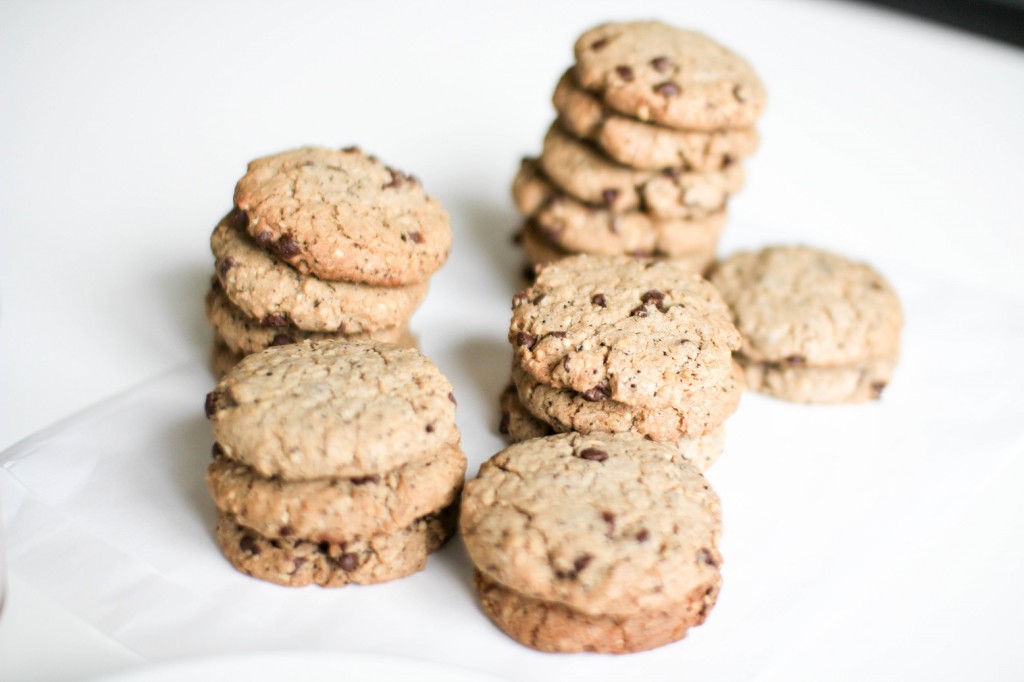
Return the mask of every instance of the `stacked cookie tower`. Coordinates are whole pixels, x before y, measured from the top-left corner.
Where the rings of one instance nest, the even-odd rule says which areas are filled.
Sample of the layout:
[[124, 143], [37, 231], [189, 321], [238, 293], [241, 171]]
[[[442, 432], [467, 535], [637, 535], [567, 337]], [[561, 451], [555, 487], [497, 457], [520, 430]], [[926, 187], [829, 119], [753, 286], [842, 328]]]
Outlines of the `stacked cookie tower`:
[[427, 293], [428, 279], [446, 260], [451, 244], [450, 219], [438, 202], [426, 194], [418, 181], [353, 148], [339, 150], [308, 147], [254, 160], [235, 188], [234, 208], [216, 227], [211, 238], [216, 274], [206, 301], [206, 314], [216, 333], [213, 362], [218, 377], [247, 354], [305, 339], [377, 340], [413, 346], [407, 322]]
[[249, 356], [228, 372], [206, 399], [206, 415], [212, 420], [215, 440], [207, 481], [219, 512], [215, 539], [232, 566], [249, 575], [283, 585], [341, 586], [350, 583], [378, 583], [405, 576], [424, 568], [428, 555], [454, 533], [457, 501], [467, 466], [455, 420], [455, 405], [451, 385], [431, 362], [414, 349], [373, 342], [334, 340], [304, 342], [269, 349]]
[[742, 58], [702, 35], [656, 22], [605, 24], [584, 33], [575, 44], [576, 64], [560, 79], [553, 98], [558, 117], [547, 133], [540, 158], [524, 160], [513, 185], [513, 196], [518, 208], [529, 219], [518, 236], [529, 260], [535, 265], [578, 253], [650, 256], [674, 260], [695, 272], [703, 272], [714, 259], [718, 239], [725, 221], [727, 199], [743, 185], [742, 159], [755, 151], [759, 137], [753, 127], [764, 105], [764, 89], [756, 73]]
[[679, 458], [705, 471], [720, 453], [724, 442], [724, 420], [736, 410], [743, 387], [742, 371], [731, 355], [740, 347], [740, 337], [724, 301], [712, 285], [677, 261], [610, 256], [576, 255], [541, 267], [533, 285], [513, 298], [513, 312], [508, 337], [514, 349], [512, 372], [514, 387], [504, 393], [501, 430], [514, 442], [554, 432], [576, 431], [585, 434], [630, 432], [669, 445]]

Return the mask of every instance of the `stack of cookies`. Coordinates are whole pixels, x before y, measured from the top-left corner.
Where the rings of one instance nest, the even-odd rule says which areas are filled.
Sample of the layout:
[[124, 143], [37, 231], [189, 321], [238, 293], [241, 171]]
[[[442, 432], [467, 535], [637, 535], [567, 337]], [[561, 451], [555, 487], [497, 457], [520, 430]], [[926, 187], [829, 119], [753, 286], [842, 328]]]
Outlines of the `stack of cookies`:
[[514, 349], [512, 372], [514, 387], [504, 394], [501, 430], [514, 442], [554, 432], [576, 431], [585, 434], [631, 432], [669, 445], [680, 459], [691, 463], [703, 472], [723, 450], [725, 419], [736, 410], [744, 385], [741, 369], [731, 355], [740, 347], [740, 336], [718, 291], [707, 281], [676, 261], [612, 256], [577, 255], [540, 267], [534, 285], [515, 295], [508, 338]]
[[445, 262], [452, 244], [449, 217], [437, 201], [426, 194], [418, 181], [353, 148], [339, 150], [307, 147], [252, 161], [235, 188], [234, 208], [216, 227], [211, 238], [216, 274], [206, 300], [206, 315], [216, 333], [213, 357], [214, 373], [219, 376], [249, 353], [305, 339], [377, 340], [415, 346], [408, 332], [408, 320], [426, 295], [429, 277]]
[[215, 442], [207, 480], [219, 513], [215, 539], [232, 566], [251, 576], [288, 586], [366, 584], [393, 580], [421, 570], [432, 552], [454, 533], [458, 501], [466, 466], [455, 421], [455, 405], [451, 385], [432, 363], [415, 350], [382, 343], [328, 340], [300, 342], [251, 354], [230, 371], [207, 397], [206, 413], [213, 423]]
[[691, 465], [673, 462], [670, 448], [630, 434], [608, 435], [567, 433], [522, 442], [499, 453], [481, 467], [478, 477], [466, 484], [460, 519], [461, 532], [474, 567], [475, 582], [484, 611], [504, 632], [523, 644], [542, 651], [623, 653], [650, 649], [684, 637], [689, 627], [702, 624], [716, 600], [721, 582], [717, 544], [721, 529], [720, 501], [703, 476]]
[[742, 159], [755, 151], [759, 139], [753, 127], [763, 107], [765, 94], [761, 81], [747, 62], [707, 37], [658, 22], [604, 24], [584, 33], [575, 44], [576, 64], [560, 79], [553, 98], [558, 117], [547, 133], [540, 158], [525, 158], [512, 188], [517, 207], [528, 219], [518, 238], [533, 265], [580, 253], [644, 256], [674, 260], [694, 272], [703, 272], [711, 264], [725, 219], [727, 201], [743, 184]]

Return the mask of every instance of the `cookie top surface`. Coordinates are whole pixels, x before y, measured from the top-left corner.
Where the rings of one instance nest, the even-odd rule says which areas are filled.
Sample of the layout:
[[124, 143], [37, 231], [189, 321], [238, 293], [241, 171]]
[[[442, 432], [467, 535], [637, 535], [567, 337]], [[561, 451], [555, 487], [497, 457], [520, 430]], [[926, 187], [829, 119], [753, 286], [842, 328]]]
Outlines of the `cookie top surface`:
[[568, 433], [527, 441], [509, 447], [483, 464], [477, 478], [467, 482], [462, 500], [461, 529], [473, 565], [494, 580], [528, 597], [563, 603], [588, 614], [629, 614], [667, 609], [683, 601], [695, 588], [717, 581], [721, 559], [716, 547], [720, 531], [720, 500], [701, 474], [688, 463], [672, 463], [673, 450], [631, 434], [599, 435]]
[[743, 355], [756, 361], [784, 361], [792, 365], [835, 366], [859, 362], [873, 358], [897, 356], [902, 317], [901, 307], [896, 293], [879, 273], [866, 264], [853, 262], [837, 255], [802, 246], [776, 246], [753, 252], [738, 253], [719, 263], [711, 278], [732, 309], [736, 324], [743, 337]]
[[247, 231], [261, 247], [272, 249], [280, 258], [302, 272], [324, 279], [392, 286], [422, 282], [445, 262], [452, 242], [449, 218], [439, 202], [427, 195], [418, 181], [353, 148], [340, 150], [306, 147], [254, 160], [235, 188], [234, 204], [247, 215]]
[[575, 44], [576, 65], [574, 74], [581, 87], [600, 95], [607, 105], [629, 116], [676, 128], [706, 130], [752, 126], [764, 108], [765, 96], [763, 84], [753, 69], [743, 58], [702, 34], [673, 27], [658, 21], [604, 24], [585, 32]]
[[578, 255], [542, 267], [534, 284], [514, 297], [509, 336], [517, 362], [526, 373], [548, 386], [569, 388], [592, 400], [610, 399], [632, 405], [672, 405], [696, 389], [725, 383], [732, 372], [732, 351], [739, 348], [740, 337], [717, 290], [708, 282], [675, 262], [622, 257]]
[[430, 458], [443, 448], [459, 444], [452, 387], [435, 365], [416, 350], [381, 343], [337, 341], [306, 342], [271, 348], [245, 358], [223, 378], [207, 397], [206, 411], [213, 423], [214, 436], [225, 456], [247, 464], [262, 475], [294, 480], [324, 477], [354, 477], [379, 474], [406, 463]]
[[236, 208], [221, 220], [211, 235], [211, 248], [216, 259], [215, 270], [226, 296], [247, 315], [261, 321], [282, 326], [290, 323], [302, 330], [359, 333], [403, 325], [426, 295], [428, 282], [396, 287], [383, 287], [339, 281], [329, 281], [302, 274], [267, 251], [258, 247], [245, 233], [245, 216]]

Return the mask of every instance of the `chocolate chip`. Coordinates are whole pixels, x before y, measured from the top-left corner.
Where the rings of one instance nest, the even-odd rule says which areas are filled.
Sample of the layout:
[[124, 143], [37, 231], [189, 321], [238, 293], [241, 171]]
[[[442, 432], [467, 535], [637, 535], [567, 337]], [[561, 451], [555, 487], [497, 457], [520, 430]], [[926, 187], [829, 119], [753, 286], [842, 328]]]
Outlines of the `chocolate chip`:
[[452, 392], [450, 392], [449, 391], [448, 398], [453, 404], [457, 404], [456, 398]]
[[295, 342], [293, 338], [290, 335], [282, 333], [277, 333], [273, 338], [269, 346], [278, 346], [287, 345], [291, 344]]
[[405, 241], [407, 236], [407, 240], [417, 244], [423, 243], [423, 238], [420, 232], [416, 231], [412, 231], [406, 236], [403, 234], [403, 241]]
[[615, 516], [612, 512], [606, 511], [602, 511], [602, 520], [606, 523], [608, 527], [606, 531], [606, 536], [611, 538], [614, 532], [615, 528]]
[[270, 314], [263, 317], [260, 321], [260, 325], [264, 327], [280, 328], [287, 327], [289, 324], [288, 319], [284, 316], [280, 314]]
[[698, 559], [705, 564], [717, 568], [719, 564], [714, 555], [708, 548], [702, 548], [698, 553]]
[[524, 347], [528, 350], [532, 349], [535, 345], [537, 341], [537, 337], [526, 332], [520, 331], [516, 337], [516, 344], [520, 347]]
[[295, 535], [295, 528], [289, 525], [280, 526], [279, 533], [282, 537], [287, 537]]
[[880, 398], [883, 392], [887, 385], [887, 382], [874, 382], [871, 385], [872, 398], [876, 399]]
[[521, 274], [523, 278], [529, 282], [535, 281], [536, 276], [536, 271], [535, 266], [531, 265], [525, 265], [523, 269]]
[[263, 230], [257, 235], [256, 240], [258, 244], [262, 247], [269, 247], [273, 242], [273, 234], [268, 230]]
[[221, 458], [225, 456], [225, 453], [222, 447], [218, 442], [214, 442], [211, 449], [211, 453], [212, 459], [216, 460]]
[[615, 188], [609, 188], [602, 191], [602, 198], [607, 207], [611, 207], [613, 206], [617, 197], [619, 193]]
[[391, 180], [382, 187], [384, 188], [400, 188], [404, 182], [405, 179], [402, 173], [395, 170], [389, 167], [387, 169], [391, 176]]
[[207, 418], [211, 418], [217, 411], [217, 407], [218, 395], [216, 391], [211, 391], [206, 395], [205, 404], [205, 413]]
[[629, 66], [621, 65], [617, 66], [615, 70], [618, 76], [625, 82], [632, 82], [634, 79], [634, 75], [633, 71]]
[[291, 258], [299, 254], [301, 250], [299, 243], [291, 235], [285, 234], [278, 240], [277, 249], [281, 256], [286, 259]]
[[607, 399], [609, 395], [609, 390], [605, 385], [599, 384], [581, 394], [584, 399], [590, 402], [598, 402]]
[[246, 213], [237, 207], [234, 207], [230, 213], [228, 219], [231, 225], [237, 229], [242, 230], [246, 229], [248, 225], [248, 217]]
[[545, 294], [541, 293], [534, 297], [532, 301], [530, 302], [534, 305], [537, 305], [542, 302], [545, 297]]
[[218, 266], [218, 270], [221, 276], [225, 276], [230, 268], [235, 267], [236, 263], [235, 258], [228, 256], [220, 262]]
[[606, 307], [607, 304], [605, 296], [601, 293], [597, 293], [591, 297], [591, 303], [598, 306], [602, 307]]
[[425, 431], [428, 433], [433, 433], [435, 429], [435, 427], [431, 424], [427, 424], [425, 427]]
[[579, 453], [580, 458], [591, 461], [602, 462], [608, 458], [608, 452], [595, 448], [586, 448]]
[[792, 355], [785, 358], [786, 364], [792, 367], [804, 367], [806, 364], [806, 358], [801, 355]]
[[663, 56], [652, 59], [650, 63], [653, 68], [660, 73], [664, 73], [672, 68], [672, 63], [670, 59]]
[[590, 46], [593, 51], [599, 51], [605, 47], [609, 42], [607, 38], [602, 38], [593, 42]]
[[353, 146], [348, 146], [342, 149], [341, 151], [346, 154], [357, 153], [359, 152], [359, 148], [357, 146], [351, 145]]
[[524, 291], [520, 291], [512, 297], [512, 307], [515, 308], [527, 302], [528, 298]]
[[347, 572], [354, 571], [359, 566], [358, 555], [351, 553], [344, 553], [335, 561], [341, 569]]
[[646, 318], [649, 314], [646, 305], [642, 304], [632, 309], [629, 316], [635, 317]]
[[246, 534], [241, 539], [239, 543], [240, 550], [254, 556], [261, 554], [261, 550], [257, 544], [255, 539], [253, 536]]
[[380, 479], [378, 475], [368, 475], [361, 477], [351, 478], [350, 481], [353, 485], [363, 485], [371, 483], [378, 483]]
[[660, 307], [666, 294], [657, 290], [649, 290], [641, 295], [640, 300], [645, 304], [653, 304]]
[[645, 528], [639, 531], [635, 536], [636, 541], [640, 543], [646, 542], [649, 538], [649, 531]]
[[593, 559], [593, 556], [589, 554], [583, 554], [575, 559], [573, 563], [574, 572], [578, 573], [585, 569]]
[[679, 86], [672, 82], [665, 82], [655, 86], [653, 91], [665, 97], [671, 97], [679, 94], [680, 90]]
[[566, 337], [566, 332], [562, 331], [557, 331], [553, 332], [550, 332], [547, 336], [558, 339], [562, 339]]

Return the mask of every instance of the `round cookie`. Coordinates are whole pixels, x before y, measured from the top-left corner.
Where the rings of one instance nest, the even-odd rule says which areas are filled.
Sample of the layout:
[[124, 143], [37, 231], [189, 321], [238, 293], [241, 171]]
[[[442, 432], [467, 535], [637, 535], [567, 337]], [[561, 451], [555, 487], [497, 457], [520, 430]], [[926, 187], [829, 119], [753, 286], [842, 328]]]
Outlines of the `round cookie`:
[[424, 569], [429, 554], [443, 545], [454, 532], [457, 514], [455, 505], [417, 520], [407, 527], [391, 534], [377, 535], [361, 540], [345, 543], [314, 542], [301, 539], [288, 540], [267, 538], [238, 524], [231, 515], [219, 513], [215, 537], [224, 555], [237, 570], [256, 578], [286, 586], [302, 586], [314, 584], [326, 587], [340, 587], [351, 583], [374, 584], [403, 578]]
[[669, 170], [662, 171], [640, 170], [617, 164], [603, 155], [592, 145], [579, 140], [563, 132], [556, 122], [547, 132], [539, 162], [545, 174], [560, 188], [583, 202], [619, 213], [642, 209], [655, 218], [695, 218], [719, 211], [725, 206], [729, 196], [742, 188], [744, 177], [741, 164], [733, 162], [719, 169], [700, 172]]
[[[356, 334], [346, 334], [338, 332], [325, 332], [305, 331], [288, 324], [285, 319], [265, 319], [261, 321], [248, 317], [230, 302], [219, 285], [219, 281], [215, 279], [215, 284], [208, 293], [206, 299], [206, 314], [209, 322], [226, 346], [235, 353], [246, 354], [258, 352], [268, 347], [289, 344], [304, 340], [320, 340], [341, 339], [353, 341], [370, 340], [393, 343], [402, 343], [409, 331], [403, 326]], [[267, 322], [274, 326], [263, 326]]]
[[672, 258], [707, 256], [713, 257], [726, 217], [726, 210], [722, 209], [701, 218], [683, 219], [656, 219], [641, 211], [614, 212], [589, 206], [558, 190], [543, 174], [534, 160], [524, 159], [513, 183], [513, 197], [520, 211], [532, 217], [550, 241], [569, 251], [614, 255], [661, 256]]
[[449, 217], [438, 202], [425, 193], [418, 180], [392, 168], [353, 147], [340, 150], [315, 147], [305, 147], [254, 160], [235, 188], [234, 203], [247, 217], [247, 230], [260, 246], [268, 249], [303, 273], [330, 280], [343, 280], [383, 286], [394, 286], [423, 282], [447, 260], [452, 238]]
[[219, 281], [229, 300], [248, 317], [266, 322], [293, 326], [303, 330], [354, 334], [404, 326], [426, 295], [428, 282], [396, 287], [382, 287], [339, 281], [328, 281], [305, 275], [274, 257], [271, 253], [255, 245], [244, 232], [245, 215], [235, 208], [217, 226], [211, 236], [211, 248], [216, 259], [215, 270]]
[[764, 106], [765, 94], [762, 82], [749, 64], [739, 56], [702, 34], [673, 27], [658, 21], [602, 24], [582, 34], [574, 46], [576, 61], [574, 76], [581, 87], [599, 95], [606, 105], [631, 117], [671, 127], [703, 131], [753, 126]]
[[[641, 617], [647, 614], [675, 614], [681, 623], [690, 623], [694, 612], [704, 610], [719, 589], [721, 556], [716, 549], [721, 527], [719, 498], [697, 469], [685, 463], [672, 463], [672, 450], [631, 434], [590, 435], [568, 433], [527, 441], [507, 448], [483, 464], [476, 479], [466, 482], [459, 525], [473, 565], [490, 581], [529, 599], [559, 605], [585, 615]], [[642, 650], [665, 642], [637, 642], [630, 650]], [[686, 631], [683, 624], [676, 632], [679, 636]]]
[[680, 440], [698, 438], [714, 431], [737, 409], [744, 387], [743, 369], [733, 362], [733, 370], [727, 381], [711, 386], [700, 388], [682, 396], [673, 405], [655, 406], [630, 405], [619, 401], [590, 396], [565, 388], [555, 388], [537, 381], [525, 373], [519, 365], [513, 366], [512, 374], [522, 405], [538, 419], [549, 424], [558, 432], [576, 431], [583, 433], [615, 433], [632, 432], [677, 448]]
[[552, 99], [561, 123], [567, 131], [581, 138], [595, 142], [615, 161], [636, 168], [656, 170], [674, 168], [699, 171], [720, 169], [733, 161], [753, 154], [757, 149], [759, 138], [755, 128], [732, 128], [708, 131], [680, 130], [646, 123], [618, 114], [603, 106], [600, 100], [576, 85], [571, 70], [562, 75]]
[[381, 474], [356, 478], [324, 478], [305, 481], [290, 481], [259, 476], [252, 468], [224, 457], [216, 457], [207, 472], [207, 485], [220, 512], [232, 515], [238, 523], [268, 538], [301, 538], [314, 541], [344, 542], [376, 535], [393, 533], [409, 525], [419, 518], [451, 504], [457, 497], [463, 481], [466, 465], [465, 455], [456, 447], [446, 447], [430, 459], [406, 464]]
[[508, 336], [520, 367], [537, 381], [553, 388], [569, 388], [591, 401], [612, 400], [635, 406], [675, 406], [697, 389], [714, 389], [727, 383], [732, 375], [732, 351], [739, 348], [740, 336], [731, 322], [729, 310], [712, 284], [671, 261], [578, 255], [541, 267], [533, 285], [513, 298], [513, 312]]
[[249, 465], [262, 476], [296, 480], [325, 477], [353, 478], [385, 473], [407, 463], [430, 459], [443, 449], [459, 445], [460, 437], [455, 421], [455, 404], [451, 385], [432, 362], [415, 350], [379, 343], [336, 341], [303, 341], [248, 356], [219, 382], [206, 399], [206, 413], [213, 423], [214, 438], [225, 456]]

